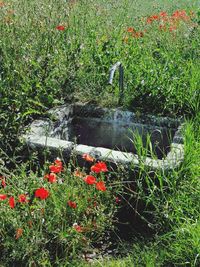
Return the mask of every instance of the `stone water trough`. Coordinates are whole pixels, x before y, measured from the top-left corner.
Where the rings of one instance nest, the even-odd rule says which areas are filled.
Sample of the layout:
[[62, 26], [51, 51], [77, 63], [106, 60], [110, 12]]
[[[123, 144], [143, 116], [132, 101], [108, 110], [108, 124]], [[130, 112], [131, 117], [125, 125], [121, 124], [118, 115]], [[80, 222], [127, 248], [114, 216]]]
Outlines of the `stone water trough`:
[[[133, 164], [138, 167], [142, 161], [144, 165], [153, 170], [159, 169], [168, 170], [177, 168], [183, 160], [184, 154], [183, 138], [181, 134], [182, 124], [179, 120], [163, 117], [158, 117], [147, 115], [138, 115], [128, 111], [124, 111], [120, 109], [108, 109], [86, 104], [77, 103], [60, 106], [49, 110], [49, 118], [40, 119], [32, 122], [28, 131], [24, 136], [26, 143], [32, 148], [39, 151], [46, 149], [58, 152], [62, 151], [65, 156], [70, 156], [72, 152], [77, 156], [81, 156], [86, 152], [97, 159], [112, 163], [127, 165]], [[142, 146], [146, 148], [146, 154], [140, 154]]]

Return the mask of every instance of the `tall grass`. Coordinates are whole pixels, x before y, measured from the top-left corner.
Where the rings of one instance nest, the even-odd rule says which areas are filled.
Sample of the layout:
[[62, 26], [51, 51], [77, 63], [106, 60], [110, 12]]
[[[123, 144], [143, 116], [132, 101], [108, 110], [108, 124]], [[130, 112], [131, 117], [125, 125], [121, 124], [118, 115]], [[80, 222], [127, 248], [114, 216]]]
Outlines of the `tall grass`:
[[[0, 3], [0, 158], [4, 159], [5, 165], [0, 161], [0, 175], [12, 176], [21, 163], [23, 149], [19, 137], [27, 123], [34, 118], [44, 114], [46, 110], [53, 106], [75, 101], [88, 101], [109, 107], [117, 106], [119, 96], [118, 79], [117, 73], [112, 87], [107, 85], [109, 70], [110, 66], [120, 60], [125, 68], [125, 88], [123, 102], [123, 107], [135, 111], [138, 116], [143, 112], [174, 117], [181, 116], [186, 119], [185, 142], [185, 159], [180, 169], [167, 173], [158, 172], [154, 177], [142, 165], [133, 187], [127, 187], [134, 211], [147, 226], [148, 222], [154, 234], [152, 239], [136, 236], [129, 256], [125, 259], [94, 264], [106, 266], [199, 266], [199, 187], [200, 161], [199, 154], [200, 150], [199, 129], [200, 118], [199, 111], [200, 96], [199, 85], [199, 19], [198, 1], [159, 1], [133, 1], [129, 0], [115, 1], [86, 0], [82, 1], [74, 0], [40, 1], [36, 0], [26, 1], [12, 0]], [[181, 21], [178, 28], [174, 31], [160, 31], [158, 21], [148, 24], [146, 20], [150, 16], [165, 10], [170, 16], [175, 10], [184, 9], [192, 18], [188, 21]], [[144, 35], [140, 38], [133, 38], [131, 33], [127, 30], [131, 27]], [[24, 171], [21, 167], [18, 176], [26, 180]], [[55, 28], [59, 25], [65, 26], [64, 31], [60, 31]], [[122, 173], [125, 179], [129, 179], [127, 172]], [[138, 203], [142, 203], [142, 209], [138, 210]], [[32, 162], [27, 162], [30, 168]]]

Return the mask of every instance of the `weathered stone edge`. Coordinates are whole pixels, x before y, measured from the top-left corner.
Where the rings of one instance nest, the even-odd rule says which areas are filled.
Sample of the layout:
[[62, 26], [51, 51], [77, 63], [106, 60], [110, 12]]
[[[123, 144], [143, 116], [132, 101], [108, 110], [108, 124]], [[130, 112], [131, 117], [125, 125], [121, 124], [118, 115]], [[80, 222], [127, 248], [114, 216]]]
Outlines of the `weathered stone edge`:
[[[32, 148], [43, 148], [47, 147], [51, 150], [60, 150], [66, 153], [70, 156], [72, 152], [78, 155], [83, 155], [84, 153], [88, 153], [97, 159], [115, 163], [115, 164], [119, 164], [128, 165], [132, 164], [139, 167], [141, 163], [150, 168], [156, 170], [156, 169], [169, 170], [177, 168], [180, 165], [184, 158], [184, 145], [180, 143], [172, 143], [170, 151], [165, 159], [154, 159], [147, 157], [143, 158], [139, 158], [136, 154], [118, 151], [100, 147], [95, 147], [84, 145], [77, 145], [72, 142], [50, 137], [45, 136], [33, 135], [24, 135], [25, 142]], [[174, 139], [177, 139], [177, 135]]]

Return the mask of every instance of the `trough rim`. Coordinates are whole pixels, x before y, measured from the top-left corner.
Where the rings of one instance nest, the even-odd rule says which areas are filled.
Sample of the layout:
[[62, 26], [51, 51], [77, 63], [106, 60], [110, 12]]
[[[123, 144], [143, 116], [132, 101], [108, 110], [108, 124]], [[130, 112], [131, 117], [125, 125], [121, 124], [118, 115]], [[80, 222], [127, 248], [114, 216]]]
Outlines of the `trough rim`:
[[[176, 131], [171, 144], [170, 145], [171, 149], [167, 154], [165, 158], [159, 159], [154, 159], [149, 157], [139, 158], [138, 155], [130, 152], [124, 152], [101, 147], [96, 147], [79, 144], [75, 144], [74, 142], [63, 140], [53, 137], [48, 137], [47, 135], [41, 134], [34, 133], [33, 127], [34, 123], [41, 122], [47, 122], [47, 119], [37, 120], [33, 121], [30, 127], [29, 133], [24, 134], [23, 137], [27, 145], [33, 148], [47, 148], [51, 150], [58, 150], [70, 156], [71, 153], [81, 156], [86, 153], [91, 155], [97, 160], [105, 161], [110, 162], [117, 164], [129, 165], [134, 164], [134, 166], [139, 167], [141, 163], [150, 168], [154, 170], [160, 169], [165, 170], [171, 170], [179, 167], [184, 159], [184, 150], [183, 137], [181, 132], [184, 125], [184, 123], [179, 120], [168, 118], [173, 122], [179, 124]], [[50, 109], [48, 113], [51, 114], [55, 114], [56, 109], [64, 109], [66, 108], [73, 109], [77, 107], [80, 108], [84, 108], [84, 104], [77, 103], [77, 104], [64, 105]], [[124, 111], [119, 109], [113, 109], [99, 108], [103, 112], [107, 112]], [[38, 133], [44, 131], [44, 126], [37, 127]], [[166, 117], [158, 117], [152, 116], [157, 120], [169, 119]], [[151, 118], [150, 114], [148, 118]], [[131, 114], [135, 114], [131, 112]]]

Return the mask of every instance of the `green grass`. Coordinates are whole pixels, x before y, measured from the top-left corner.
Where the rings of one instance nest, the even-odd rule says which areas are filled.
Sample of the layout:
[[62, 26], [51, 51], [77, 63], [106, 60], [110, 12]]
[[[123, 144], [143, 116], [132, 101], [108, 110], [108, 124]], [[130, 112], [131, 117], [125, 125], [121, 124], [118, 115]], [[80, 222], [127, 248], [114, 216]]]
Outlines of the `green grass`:
[[[154, 234], [149, 238], [142, 233], [133, 236], [133, 242], [127, 246], [119, 242], [120, 250], [129, 254], [125, 257], [94, 262], [96, 266], [200, 266], [199, 192], [200, 162], [200, 96], [199, 25], [200, 17], [198, 1], [185, 0], [181, 1], [160, 0], [150, 1], [138, 1], [124, 0], [120, 1], [88, 0], [81, 1], [75, 0], [40, 1], [36, 0], [11, 1], [0, 4], [0, 154], [0, 158], [4, 160], [5, 166], [0, 161], [0, 175], [5, 175], [12, 185], [5, 189], [17, 196], [23, 187], [33, 193], [36, 188], [35, 180], [37, 175], [41, 177], [46, 167], [40, 166], [35, 155], [23, 159], [24, 148], [19, 138], [26, 124], [43, 114], [53, 106], [76, 101], [89, 102], [108, 107], [117, 107], [119, 97], [118, 74], [115, 75], [113, 87], [108, 85], [109, 70], [112, 64], [121, 61], [124, 67], [125, 74], [123, 108], [134, 111], [138, 114], [148, 112], [152, 114], [184, 118], [186, 122], [185, 133], [185, 159], [180, 169], [167, 173], [158, 172], [155, 179], [142, 165], [133, 189], [123, 185], [128, 198], [134, 209], [145, 225], [149, 224]], [[4, 266], [10, 257], [10, 264], [19, 261], [25, 265], [20, 254], [26, 252], [28, 265], [35, 262], [36, 266], [51, 266], [49, 251], [44, 245], [39, 252], [33, 250], [32, 258], [26, 250], [28, 239], [20, 241], [19, 252], [15, 254], [15, 241], [12, 230], [16, 228], [20, 220], [20, 211], [6, 208], [0, 204], [2, 230], [0, 232], [0, 239], [8, 249], [4, 255], [0, 255], [0, 265]], [[191, 20], [178, 23], [176, 32], [169, 32], [169, 24], [166, 31], [160, 31], [158, 20], [147, 25], [146, 18], [165, 10], [170, 16], [175, 10], [185, 10], [189, 15], [191, 10], [195, 13]], [[56, 258], [54, 264], [59, 266], [89, 265], [80, 259], [76, 253], [79, 248], [77, 244], [78, 236], [69, 243], [74, 244], [73, 259]], [[102, 210], [100, 235], [106, 228], [106, 219], [105, 199], [112, 207], [110, 197], [100, 200]], [[54, 212], [54, 203], [49, 200], [48, 219], [55, 215], [55, 224], [59, 222], [59, 216], [63, 209], [57, 208], [58, 213]], [[56, 239], [59, 235], [54, 224], [48, 233], [41, 231], [46, 245], [51, 232]], [[140, 38], [133, 38], [127, 30], [130, 26], [145, 34]], [[78, 190], [70, 180], [70, 175], [68, 172], [69, 186], [66, 191]], [[120, 169], [121, 177], [126, 180], [130, 178], [124, 170]], [[64, 31], [57, 31], [58, 24], [66, 27]], [[142, 203], [142, 209], [138, 208], [137, 203]], [[41, 224], [36, 225], [36, 234]], [[0, 193], [4, 194], [4, 189], [0, 187]], [[96, 239], [91, 235], [91, 242]], [[30, 184], [26, 184], [27, 176]], [[77, 220], [81, 215], [77, 212]], [[68, 249], [67, 244], [62, 249]], [[70, 224], [63, 228], [68, 229]], [[41, 178], [40, 183], [44, 182]]]

